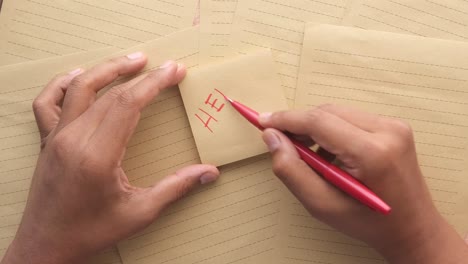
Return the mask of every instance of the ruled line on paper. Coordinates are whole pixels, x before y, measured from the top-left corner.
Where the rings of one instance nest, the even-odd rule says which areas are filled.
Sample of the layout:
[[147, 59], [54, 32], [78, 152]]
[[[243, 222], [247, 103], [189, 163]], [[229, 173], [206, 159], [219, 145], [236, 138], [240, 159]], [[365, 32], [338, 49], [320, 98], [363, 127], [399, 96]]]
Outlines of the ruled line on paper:
[[439, 0], [427, 1], [429, 0], [420, 0], [398, 1], [394, 0], [374, 1], [365, 0], [359, 3], [354, 4], [350, 13], [344, 20], [346, 24], [368, 29], [383, 30], [398, 32], [403, 32], [421, 36], [462, 40], [468, 39], [468, 22], [466, 19], [467, 12], [462, 9], [468, 10], [468, 3], [459, 3], [455, 8], [455, 3]]
[[201, 2], [200, 13], [203, 18], [201, 21], [200, 28], [201, 34], [205, 35], [200, 44], [200, 58], [203, 63], [216, 61], [229, 55], [233, 52], [229, 48], [229, 38], [234, 17], [237, 5], [237, 0], [224, 1], [212, 0], [205, 0]]
[[[297, 70], [299, 66], [303, 35], [303, 29], [306, 21], [313, 21], [329, 23], [339, 23], [343, 17], [347, 1], [328, 2], [326, 1], [294, 1], [294, 2], [282, 0], [257, 0], [253, 1], [239, 0], [237, 15], [233, 28], [233, 33], [231, 37], [230, 46], [241, 53], [245, 53], [254, 48], [270, 48], [274, 53], [274, 58], [277, 63], [284, 87], [291, 107], [295, 97], [295, 91], [297, 79]], [[297, 68], [292, 71], [291, 67]]]
[[[248, 233], [235, 236], [223, 241], [215, 243], [214, 245], [209, 246], [207, 245], [203, 250], [206, 250], [213, 247], [223, 244], [227, 242], [232, 242], [232, 240], [234, 240], [245, 237], [245, 236], [254, 234], [255, 233], [261, 231], [265, 231], [266, 229], [270, 229], [276, 225], [271, 225], [269, 226], [260, 228], [256, 230], [248, 232]], [[169, 261], [184, 257], [198, 252], [203, 251], [201, 250], [195, 250], [176, 257], [172, 259], [168, 260]], [[142, 257], [136, 260], [139, 260], [147, 258], [151, 256], [156, 255], [161, 252], [155, 252], [154, 254]], [[170, 250], [177, 247], [172, 247], [162, 251]], [[201, 237], [198, 239], [202, 239], [207, 237]], [[188, 243], [192, 242], [193, 241], [189, 241]], [[272, 238], [270, 237], [271, 238], [266, 238], [268, 239]], [[215, 234], [217, 233], [212, 233]]]
[[[180, 246], [186, 245], [199, 240], [214, 236], [221, 233], [228, 231], [232, 229], [235, 229], [267, 217], [270, 217], [278, 213], [277, 211], [270, 214], [265, 215], [256, 217], [256, 218], [241, 222], [240, 222], [221, 230], [212, 232], [203, 236], [201, 236], [191, 240], [185, 241], [181, 244], [152, 253], [148, 255], [142, 256], [136, 260], [145, 259], [149, 257], [153, 256], [165, 251], [176, 248]], [[241, 238], [252, 234], [258, 231], [262, 231], [272, 227], [276, 225], [274, 224], [272, 225], [268, 225], [265, 227], [258, 228], [257, 230], [247, 232], [243, 234], [230, 237], [226, 240], [222, 242], [218, 242], [211, 246], [202, 249], [205, 250], [210, 247], [217, 246], [226, 242], [229, 242], [235, 239]], [[142, 245], [138, 248], [131, 249], [134, 251], [139, 250], [143, 248], [151, 246], [153, 244], [160, 243], [166, 240], [173, 238], [173, 237], [183, 235], [194, 230], [195, 229], [192, 229], [176, 234], [171, 237], [166, 238], [156, 241], [152, 241], [151, 244]], [[192, 252], [185, 255], [181, 255], [177, 257], [177, 258], [192, 254], [200, 250]]]
[[446, 29], [440, 28], [434, 25], [417, 21], [417, 20], [399, 15], [395, 13], [389, 12], [373, 6], [365, 4], [365, 6], [369, 8], [374, 9], [382, 13], [391, 15], [403, 20], [416, 24], [424, 26], [434, 30], [458, 37], [462, 39], [466, 39], [468, 38], [464, 36], [457, 33], [452, 32]]
[[[2, 63], [13, 63], [59, 55], [109, 46], [124, 48], [160, 37], [192, 25], [193, 13], [197, 3], [195, 0], [182, 2], [160, 1], [133, 3], [121, 0], [106, 0], [113, 2], [112, 5], [103, 5], [84, 0], [49, 1], [43, 0], [20, 0], [2, 13], [9, 28], [14, 29], [7, 32], [5, 49], [3, 55], [5, 59]], [[95, 21], [100, 22], [97, 27], [90, 26], [89, 21]], [[63, 38], [67, 35], [73, 39]]]
[[[447, 17], [445, 17], [435, 14], [434, 13], [425, 11], [416, 7], [411, 6], [407, 4], [405, 4], [395, 1], [389, 0], [385, 0], [398, 5], [407, 8], [411, 10], [437, 18], [443, 20], [447, 21], [451, 23], [457, 24], [463, 26], [468, 26], [467, 24], [459, 22]], [[438, 4], [440, 5], [438, 6], [444, 6], [442, 5]], [[429, 2], [431, 1], [427, 1], [425, 2]], [[447, 6], [444, 7], [448, 8]], [[430, 2], [433, 3], [435, 2]]]
[[[319, 75], [324, 75], [337, 77], [353, 79], [359, 80], [370, 81], [381, 83], [393, 84], [420, 88], [435, 90], [454, 92], [463, 93], [468, 93], [468, 91], [459, 90], [455, 90], [446, 88], [434, 87], [412, 83], [406, 83], [393, 81], [385, 80], [374, 79], [366, 77], [360, 77], [348, 75], [333, 73], [322, 72], [314, 71], [316, 72], [311, 72], [311, 73]], [[455, 103], [463, 105], [468, 104], [468, 103], [462, 102], [457, 102]], [[439, 100], [443, 101], [445, 100], [441, 99]], [[433, 99], [436, 100], [438, 99]]]
[[75, 23], [68, 21], [63, 20], [40, 14], [21, 9], [17, 9], [15, 10], [21, 13], [25, 13], [34, 16], [41, 17], [47, 19], [51, 21], [55, 21], [61, 23], [82, 28], [93, 31], [116, 37], [134, 42], [134, 44], [138, 44], [139, 42], [138, 40], [127, 37], [122, 35], [109, 32], [95, 28], [91, 27], [83, 26], [85, 25]]
[[[115, 21], [104, 19], [100, 17], [96, 16], [92, 16], [88, 14], [84, 13], [77, 12], [73, 10], [62, 8], [55, 6], [47, 4], [43, 2], [31, 0], [25, 0], [31, 3], [37, 4], [37, 5], [57, 10], [61, 12], [70, 13], [76, 15], [85, 17], [104, 22], [114, 25], [125, 27], [127, 27], [133, 30], [141, 30], [137, 27], [131, 27], [128, 25], [122, 24]], [[73, 0], [73, 2], [86, 5], [86, 4], [79, 1]], [[135, 17], [138, 19], [143, 19], [140, 17]], [[127, 16], [134, 17], [136, 16], [130, 15]], [[124, 13], [118, 12], [119, 14], [123, 14]], [[106, 10], [112, 12], [114, 11], [108, 10]], [[163, 25], [166, 26], [170, 26], [168, 25]], [[155, 22], [153, 23], [157, 23], [159, 22]]]
[[[419, 40], [413, 39], [410, 46], [408, 40], [397, 45], [373, 38], [362, 45], [362, 40], [370, 33], [342, 34], [345, 30], [333, 31], [334, 26], [316, 26], [324, 31], [313, 31], [315, 35], [306, 36], [307, 47], [304, 51], [299, 84], [298, 106], [316, 107], [326, 102], [357, 106], [386, 117], [402, 119], [413, 125], [420, 164], [424, 172], [434, 202], [441, 213], [448, 218], [455, 215], [454, 209], [461, 191], [462, 173], [464, 169], [466, 145], [465, 143], [468, 117], [465, 105], [467, 93], [462, 87], [466, 81], [464, 77], [468, 65], [462, 60], [455, 60], [449, 63], [440, 57], [447, 57], [453, 48], [433, 40], [430, 47], [437, 51], [438, 56], [410, 56], [408, 50], [415, 49]], [[384, 261], [376, 258], [360, 244], [341, 236], [337, 231], [322, 224], [316, 225], [299, 202], [292, 202], [287, 206], [283, 206], [281, 230], [288, 230], [289, 235], [285, 244], [284, 259], [302, 262], [315, 261], [332, 264], [346, 260], [352, 263], [380, 263]], [[408, 48], [400, 54], [393, 48], [400, 45]], [[385, 56], [379, 54], [393, 54]]]
[[[218, 208], [199, 214], [183, 220], [178, 222], [173, 223], [167, 226], [164, 226], [157, 229], [151, 230], [140, 235], [132, 237], [130, 240], [134, 240], [142, 237], [151, 233], [157, 232], [167, 228], [172, 227], [178, 224], [184, 223], [192, 220], [195, 218], [201, 217], [215, 212], [219, 210], [227, 208], [231, 206], [239, 204], [253, 199], [259, 197], [257, 196], [253, 197], [247, 198], [246, 199], [239, 201], [236, 202], [232, 204], [228, 204], [220, 208]], [[196, 228], [200, 228], [226, 220], [232, 219], [232, 217], [240, 216], [241, 215], [269, 206], [274, 206], [280, 200], [275, 200], [275, 201], [264, 204], [262, 204], [251, 209], [246, 209], [246, 210], [239, 213], [229, 215], [229, 216], [214, 220], [209, 223], [205, 225], [199, 226]], [[134, 249], [131, 250], [134, 251]]]
[[[13, 238], [16, 225], [17, 216], [21, 216], [25, 203], [30, 181], [33, 174], [34, 164], [39, 148], [39, 138], [37, 128], [32, 119], [32, 110], [27, 102], [32, 100], [24, 100], [24, 94], [37, 94], [43, 86], [36, 83], [44, 83], [56, 73], [50, 72], [48, 78], [46, 73], [39, 82], [34, 78], [23, 79], [19, 78], [15, 79], [15, 90], [5, 91], [0, 95], [19, 101], [13, 102], [5, 100], [5, 109], [13, 109], [13, 111], [3, 111], [0, 117], [3, 129], [0, 129], [1, 139], [9, 144], [3, 146], [9, 150], [18, 149], [0, 157], [0, 161], [3, 169], [0, 173], [0, 194], [5, 201], [0, 207], [0, 217], [1, 221], [0, 229], [12, 232], [3, 236], [1, 247], [5, 249], [9, 240]], [[174, 117], [175, 121], [155, 128], [164, 130], [171, 129], [173, 124], [180, 126], [186, 118], [181, 110], [181, 115], [172, 115], [181, 109], [180, 93], [164, 93], [142, 113], [142, 124], [139, 135], [144, 140], [151, 139], [151, 135], [142, 130], [152, 127], [151, 123], [161, 124]], [[100, 255], [96, 263], [120, 263], [119, 256], [115, 257], [117, 252], [113, 250]], [[154, 141], [146, 142], [147, 146], [155, 145], [155, 149], [172, 141], [177, 149], [183, 142], [173, 138], [160, 144], [154, 144], [158, 141], [152, 136]], [[192, 61], [194, 57], [194, 48], [180, 56], [189, 65], [193, 65]], [[135, 153], [141, 157], [154, 156], [153, 153], [135, 146]], [[15, 75], [5, 74], [0, 71], [0, 78], [14, 78]], [[174, 165], [161, 163], [160, 168]], [[182, 134], [185, 140], [190, 140], [190, 136]], [[32, 120], [24, 122], [27, 113], [31, 113], [27, 118]], [[49, 67], [41, 67], [41, 73]], [[16, 134], [11, 133], [15, 131], [21, 132]], [[186, 134], [190, 135], [188, 128]], [[159, 115], [156, 111], [162, 111]]]

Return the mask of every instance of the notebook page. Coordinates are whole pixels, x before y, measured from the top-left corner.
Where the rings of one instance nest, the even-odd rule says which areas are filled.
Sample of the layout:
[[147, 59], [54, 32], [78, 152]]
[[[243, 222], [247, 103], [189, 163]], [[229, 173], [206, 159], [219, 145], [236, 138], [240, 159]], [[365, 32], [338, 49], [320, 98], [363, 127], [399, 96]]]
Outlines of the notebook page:
[[[377, 113], [381, 115], [405, 120], [411, 124], [414, 130], [420, 163], [437, 207], [440, 211], [452, 224], [456, 224], [457, 202], [466, 191], [463, 176], [466, 160], [466, 138], [468, 111], [466, 104], [468, 96], [466, 73], [468, 68], [466, 53], [468, 47], [466, 43], [424, 38], [398, 34], [327, 25], [310, 25], [307, 29], [299, 78], [296, 106], [300, 108], [309, 108], [325, 103], [332, 103], [357, 107], [366, 111]], [[282, 206], [280, 234], [285, 237], [284, 243], [281, 247], [284, 263], [303, 263], [304, 261], [330, 263], [384, 263], [383, 259], [366, 245], [346, 237], [335, 230], [313, 219], [294, 198]], [[460, 232], [466, 232], [466, 220], [463, 226], [457, 226]]]
[[404, 33], [422, 36], [468, 41], [468, 2], [460, 0], [445, 1], [441, 0], [381, 0], [377, 1], [369, 0], [356, 0], [352, 7], [350, 13], [344, 18], [344, 24], [355, 26], [360, 28]]
[[245, 53], [254, 48], [271, 48], [275, 58], [284, 89], [291, 106], [294, 104], [298, 68], [299, 68], [305, 22], [309, 21], [314, 22], [339, 24], [344, 16], [347, 5], [347, 0], [341, 0], [323, 1], [297, 0], [291, 1], [283, 0], [239, 0], [230, 43], [231, 48], [241, 52]]
[[[32, 99], [42, 88], [35, 87], [38, 80], [34, 75], [45, 73], [41, 69], [43, 65], [47, 65], [47, 71], [59, 72], [66, 68], [70, 69], [73, 65], [85, 62], [115, 51], [115, 49], [107, 48], [106, 49], [70, 55], [64, 57], [49, 59], [39, 62], [33, 62], [0, 68], [0, 78], [2, 85], [0, 92], [0, 127], [0, 141], [2, 145], [2, 151], [0, 151], [0, 162], [1, 166], [0, 179], [0, 195], [2, 203], [0, 207], [0, 257], [3, 255], [14, 236], [23, 212], [30, 182], [39, 149], [39, 136], [34, 122], [29, 122], [34, 120], [31, 110]], [[90, 263], [103, 264], [114, 264], [121, 263], [119, 255], [116, 249], [109, 249], [92, 260]], [[18, 111], [17, 115], [12, 113]]]
[[109, 46], [113, 46], [124, 49], [143, 42], [161, 37], [192, 25], [198, 0], [177, 0], [173, 1], [159, 0], [103, 0], [99, 1], [85, 0], [9, 0], [5, 2], [5, 8], [2, 12], [3, 21], [7, 24], [6, 36], [1, 38], [5, 47], [0, 55], [0, 64], [2, 65], [66, 54]]
[[220, 60], [229, 55], [233, 55], [234, 51], [229, 48], [229, 39], [232, 25], [237, 5], [237, 0], [228, 0], [224, 1], [214, 0], [202, 0], [200, 7], [201, 20], [200, 29], [202, 36], [200, 40], [200, 63], [205, 63]]

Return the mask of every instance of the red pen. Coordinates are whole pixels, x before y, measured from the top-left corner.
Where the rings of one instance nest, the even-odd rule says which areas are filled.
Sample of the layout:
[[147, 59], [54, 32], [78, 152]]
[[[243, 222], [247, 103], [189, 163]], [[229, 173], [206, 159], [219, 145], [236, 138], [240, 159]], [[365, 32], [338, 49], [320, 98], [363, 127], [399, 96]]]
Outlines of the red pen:
[[[328, 181], [349, 195], [375, 211], [387, 215], [391, 212], [391, 207], [388, 205], [366, 186], [349, 174], [325, 160], [316, 153], [298, 141], [290, 137], [289, 137], [296, 148], [301, 158], [312, 168], [321, 175]], [[226, 98], [237, 111], [251, 123], [259, 129], [264, 131], [264, 128], [260, 125], [258, 120], [259, 116], [258, 112], [255, 111], [246, 106], [227, 97]]]

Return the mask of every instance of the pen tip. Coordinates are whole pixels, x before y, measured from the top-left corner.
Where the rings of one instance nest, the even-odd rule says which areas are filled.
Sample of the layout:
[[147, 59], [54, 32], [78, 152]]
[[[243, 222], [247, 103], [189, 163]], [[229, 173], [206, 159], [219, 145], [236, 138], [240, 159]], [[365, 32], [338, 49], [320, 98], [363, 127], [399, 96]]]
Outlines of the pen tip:
[[230, 102], [231, 103], [235, 102], [234, 101], [228, 97], [226, 96], [224, 96], [226, 100]]

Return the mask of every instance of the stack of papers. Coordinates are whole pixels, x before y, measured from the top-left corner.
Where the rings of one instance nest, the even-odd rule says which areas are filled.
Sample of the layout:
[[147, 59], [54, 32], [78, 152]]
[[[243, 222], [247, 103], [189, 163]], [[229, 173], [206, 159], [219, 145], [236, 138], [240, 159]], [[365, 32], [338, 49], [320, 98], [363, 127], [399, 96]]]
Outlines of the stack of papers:
[[188, 75], [178, 88], [165, 91], [142, 113], [141, 121], [128, 147], [124, 167], [131, 183], [137, 186], [148, 186], [181, 167], [202, 162], [219, 165], [223, 176], [215, 184], [198, 189], [165, 211], [153, 225], [95, 258], [92, 263], [103, 264], [117, 263], [130, 264], [158, 263], [162, 264], [203, 263], [229, 264], [234, 263], [286, 263], [369, 264], [386, 262], [374, 250], [313, 219], [273, 174], [271, 160], [258, 132], [229, 107], [223, 99], [225, 94], [260, 111], [271, 111], [309, 108], [327, 103], [352, 106], [381, 115], [405, 120], [413, 126], [420, 163], [437, 207], [446, 219], [462, 234], [468, 232], [467, 183], [468, 87], [468, 2], [452, 0], [334, 0], [330, 1], [300, 0], [171, 0], [4, 0], [0, 15], [0, 184], [0, 255], [5, 252], [19, 225], [39, 151], [40, 142], [31, 107], [32, 101], [54, 75], [80, 67], [87, 68], [112, 57], [143, 51], [150, 59], [145, 71], [156, 68], [167, 60], [175, 60], [188, 66]]

